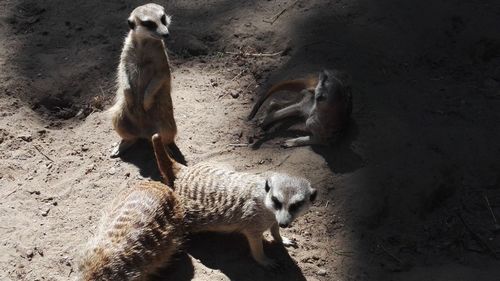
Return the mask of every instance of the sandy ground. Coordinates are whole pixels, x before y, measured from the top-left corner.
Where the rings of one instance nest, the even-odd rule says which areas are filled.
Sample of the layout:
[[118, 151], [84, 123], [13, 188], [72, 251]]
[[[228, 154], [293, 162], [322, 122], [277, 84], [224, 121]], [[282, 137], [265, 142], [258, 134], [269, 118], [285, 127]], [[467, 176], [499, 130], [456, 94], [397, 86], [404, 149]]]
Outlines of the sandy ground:
[[[319, 199], [310, 211], [283, 233], [298, 241], [298, 248], [286, 250], [270, 243], [264, 249], [285, 266], [281, 272], [269, 272], [258, 267], [251, 259], [245, 241], [238, 235], [199, 235], [192, 237], [170, 267], [161, 272], [157, 280], [500, 280], [500, 237], [493, 216], [500, 218], [500, 109], [500, 36], [500, 4], [496, 1], [401, 1], [395, 0], [313, 1], [196, 1], [160, 1], [173, 16], [171, 50], [175, 114], [179, 130], [177, 144], [189, 163], [210, 159], [229, 163], [239, 170], [255, 171], [280, 170], [308, 177], [319, 191]], [[0, 251], [0, 280], [69, 280], [76, 269], [76, 253], [95, 230], [101, 211], [120, 190], [137, 180], [160, 179], [148, 143], [138, 145], [121, 159], [109, 159], [112, 144], [118, 140], [105, 113], [114, 95], [114, 77], [121, 45], [127, 30], [126, 19], [130, 11], [143, 1], [33, 1], [0, 1]], [[255, 141], [261, 133], [256, 124], [245, 119], [259, 93], [274, 82], [315, 72], [324, 67], [343, 69], [353, 76], [354, 106], [352, 127], [344, 139], [331, 149], [307, 148], [280, 149], [281, 137], [266, 142], [257, 150], [244, 146], [231, 146]], [[240, 52], [274, 54], [269, 56], [233, 55]], [[290, 7], [271, 24], [277, 13]]]

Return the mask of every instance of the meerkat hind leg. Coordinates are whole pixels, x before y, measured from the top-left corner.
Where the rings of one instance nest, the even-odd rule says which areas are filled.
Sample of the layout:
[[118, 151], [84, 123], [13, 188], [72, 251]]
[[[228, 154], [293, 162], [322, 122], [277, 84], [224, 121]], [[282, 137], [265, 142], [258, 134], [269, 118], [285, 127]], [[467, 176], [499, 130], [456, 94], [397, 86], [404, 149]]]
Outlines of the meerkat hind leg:
[[283, 119], [296, 116], [298, 117], [303, 115], [302, 103], [297, 103], [278, 110], [273, 112], [271, 112], [267, 115], [262, 123], [262, 127], [264, 128], [268, 128], [271, 124]]
[[122, 139], [118, 144], [116, 144], [111, 153], [111, 158], [115, 158], [120, 156], [134, 144], [135, 144], [136, 140], [137, 139], [131, 140], [126, 140]]
[[301, 136], [303, 137], [299, 137], [287, 140], [281, 145], [286, 148], [302, 146], [317, 144], [320, 143], [311, 136]]
[[280, 235], [279, 228], [279, 227], [277, 223], [275, 223], [271, 228], [271, 234], [275, 241], [280, 243], [287, 247], [291, 246], [293, 247], [297, 247], [297, 242], [286, 237]]
[[257, 263], [266, 268], [273, 269], [275, 269], [279, 267], [278, 263], [272, 259], [268, 258], [265, 254], [263, 248], [263, 240], [262, 233], [256, 234], [258, 233], [245, 233], [245, 235], [248, 241], [250, 248], [252, 256]]

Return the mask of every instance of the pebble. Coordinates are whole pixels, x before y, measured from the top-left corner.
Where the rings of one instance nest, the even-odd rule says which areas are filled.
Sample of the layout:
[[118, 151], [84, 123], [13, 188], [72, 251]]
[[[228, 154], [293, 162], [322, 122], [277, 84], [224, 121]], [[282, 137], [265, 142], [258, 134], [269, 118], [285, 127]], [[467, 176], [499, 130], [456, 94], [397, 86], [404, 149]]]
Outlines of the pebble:
[[116, 168], [115, 167], [111, 167], [113, 168], [109, 169], [108, 173], [111, 175], [114, 175], [116, 172]]
[[34, 254], [32, 250], [28, 250], [26, 253], [26, 256], [28, 260], [31, 260], [33, 258]]
[[30, 142], [32, 141], [32, 136], [29, 134], [22, 134], [17, 137], [23, 140], [23, 141]]
[[323, 276], [327, 275], [327, 271], [325, 269], [321, 269], [321, 267], [316, 273], [318, 274], [316, 275]]
[[46, 208], [42, 211], [41, 215], [44, 217], [46, 217], [50, 211], [50, 208]]
[[234, 99], [235, 97], [235, 99], [239, 97], [240, 93], [239, 95], [239, 92], [235, 91], [231, 91], [230, 94]]

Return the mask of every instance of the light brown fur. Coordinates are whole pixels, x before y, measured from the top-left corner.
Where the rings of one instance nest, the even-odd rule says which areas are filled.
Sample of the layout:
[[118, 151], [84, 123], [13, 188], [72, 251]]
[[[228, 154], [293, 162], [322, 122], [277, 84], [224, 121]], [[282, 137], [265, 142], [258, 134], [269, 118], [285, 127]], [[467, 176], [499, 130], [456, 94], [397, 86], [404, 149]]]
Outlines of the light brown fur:
[[318, 78], [313, 78], [302, 80], [291, 80], [282, 82], [274, 86], [257, 102], [249, 116], [249, 120], [253, 118], [265, 100], [275, 93], [281, 91], [291, 91], [300, 92], [304, 95], [301, 101], [276, 110], [276, 104], [271, 105], [262, 123], [262, 127], [267, 130], [272, 125], [281, 120], [292, 117], [298, 117], [304, 119], [307, 136], [286, 140], [282, 146], [288, 147], [317, 144], [320, 145], [329, 145], [347, 125], [349, 121], [352, 108], [352, 101], [350, 79], [347, 75], [336, 70], [324, 70], [320, 73]]
[[143, 182], [122, 192], [114, 201], [110, 208], [102, 217], [100, 226], [94, 236], [89, 242], [83, 253], [79, 267], [79, 281], [142, 281], [159, 268], [167, 265], [171, 257], [180, 247], [184, 235], [183, 220], [183, 209], [176, 196], [169, 187], [157, 182]]
[[120, 59], [117, 78], [117, 88], [115, 103], [110, 109], [113, 127], [122, 139], [112, 152], [112, 157], [118, 157], [140, 138], [149, 140], [154, 133], [160, 133], [165, 146], [174, 143], [177, 130], [173, 110], [171, 95], [171, 75], [169, 61], [164, 40], [169, 35], [168, 28], [170, 17], [166, 15], [162, 6], [155, 4], [147, 4], [137, 7], [133, 11], [128, 19], [130, 30], [125, 40]]
[[[179, 196], [185, 209], [185, 216], [184, 225], [189, 233], [206, 231], [242, 233], [247, 238], [253, 258], [260, 264], [267, 267], [273, 267], [277, 264], [265, 255], [263, 250], [262, 237], [263, 232], [269, 229], [275, 241], [288, 245], [293, 245], [293, 241], [279, 235], [279, 226], [288, 227], [293, 220], [308, 209], [311, 203], [316, 198], [316, 190], [312, 189], [309, 182], [303, 178], [294, 177], [280, 173], [271, 173], [267, 176], [238, 172], [226, 167], [222, 167], [216, 163], [201, 163], [187, 167], [176, 162], [165, 151], [161, 152], [164, 148], [158, 140], [159, 136], [155, 135], [153, 139], [153, 145], [157, 159], [161, 172], [166, 183], [173, 181], [175, 191]], [[280, 208], [276, 204], [273, 200], [279, 200]], [[294, 212], [289, 208], [295, 208]]]

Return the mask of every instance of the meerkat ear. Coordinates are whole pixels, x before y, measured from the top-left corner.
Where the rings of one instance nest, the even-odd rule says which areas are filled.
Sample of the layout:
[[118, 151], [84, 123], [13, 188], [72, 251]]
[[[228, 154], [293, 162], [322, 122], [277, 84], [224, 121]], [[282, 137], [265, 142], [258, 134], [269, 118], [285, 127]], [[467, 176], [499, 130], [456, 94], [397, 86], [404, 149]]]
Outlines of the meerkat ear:
[[316, 200], [317, 195], [317, 191], [316, 189], [312, 189], [312, 191], [310, 197], [310, 201], [313, 202]]
[[135, 30], [135, 22], [131, 19], [130, 18], [127, 20], [129, 28], [133, 30], [134, 28]]
[[269, 192], [270, 188], [268, 181], [266, 179], [265, 191], [268, 192]]

